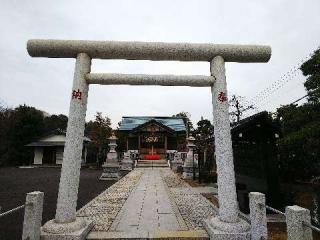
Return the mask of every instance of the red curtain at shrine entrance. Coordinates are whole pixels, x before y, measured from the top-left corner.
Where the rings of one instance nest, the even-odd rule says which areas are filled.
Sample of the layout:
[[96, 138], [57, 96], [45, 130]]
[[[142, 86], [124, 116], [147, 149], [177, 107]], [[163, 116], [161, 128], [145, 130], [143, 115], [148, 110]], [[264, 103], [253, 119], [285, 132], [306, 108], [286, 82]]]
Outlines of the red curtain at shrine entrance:
[[161, 156], [158, 154], [148, 154], [144, 155], [144, 160], [160, 160]]

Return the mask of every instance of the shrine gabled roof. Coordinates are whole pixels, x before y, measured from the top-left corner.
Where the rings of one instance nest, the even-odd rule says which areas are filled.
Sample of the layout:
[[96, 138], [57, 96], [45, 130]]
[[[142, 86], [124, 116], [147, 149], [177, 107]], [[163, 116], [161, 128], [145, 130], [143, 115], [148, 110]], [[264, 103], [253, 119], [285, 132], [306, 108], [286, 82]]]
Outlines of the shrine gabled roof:
[[184, 122], [182, 118], [168, 117], [147, 116], [134, 116], [132, 117], [126, 116], [122, 118], [119, 129], [121, 131], [130, 131], [149, 121], [153, 120], [160, 123], [161, 124], [172, 129], [177, 132], [180, 131], [186, 131], [186, 126], [185, 128]]
[[145, 123], [136, 127], [137, 128], [132, 129], [132, 132], [138, 132], [144, 129], [149, 125], [154, 125], [154, 124], [159, 126], [161, 129], [170, 133], [174, 133], [175, 131], [175, 130], [165, 125], [160, 122], [155, 120], [156, 119], [150, 119], [152, 120], [148, 121]]

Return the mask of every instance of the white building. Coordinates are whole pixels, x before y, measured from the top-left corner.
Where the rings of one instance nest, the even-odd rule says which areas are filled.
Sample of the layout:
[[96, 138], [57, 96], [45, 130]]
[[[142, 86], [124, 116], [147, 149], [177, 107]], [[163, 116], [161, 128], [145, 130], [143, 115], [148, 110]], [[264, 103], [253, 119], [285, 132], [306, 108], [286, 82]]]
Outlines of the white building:
[[[31, 143], [26, 145], [26, 146], [34, 148], [34, 159], [33, 164], [38, 165], [58, 165], [62, 164], [64, 147], [66, 138], [66, 132], [59, 129], [53, 131]], [[90, 138], [84, 137], [84, 145], [82, 155], [82, 163], [86, 163], [87, 151], [86, 143], [90, 142]]]

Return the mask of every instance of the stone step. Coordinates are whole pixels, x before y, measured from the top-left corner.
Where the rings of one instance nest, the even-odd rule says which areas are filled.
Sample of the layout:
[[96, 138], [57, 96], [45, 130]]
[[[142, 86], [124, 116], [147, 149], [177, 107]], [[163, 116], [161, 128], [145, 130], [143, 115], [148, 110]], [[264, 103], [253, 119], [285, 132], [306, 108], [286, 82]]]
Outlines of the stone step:
[[147, 164], [137, 164], [137, 166], [135, 167], [140, 168], [153, 168], [151, 167], [156, 168], [163, 168], [170, 167], [166, 164], [151, 165]]
[[153, 164], [158, 163], [167, 163], [167, 160], [163, 160], [165, 159], [161, 160], [138, 160], [138, 163], [155, 163]]
[[139, 160], [137, 164], [137, 168], [157, 168], [168, 167], [168, 164], [166, 160]]
[[121, 232], [105, 232], [99, 231], [90, 232], [86, 239], [89, 240], [101, 240], [124, 239], [167, 239], [169, 240], [186, 239], [209, 240], [208, 234], [203, 230], [188, 230], [184, 231], [157, 231], [151, 232], [143, 231]]
[[138, 166], [135, 168], [167, 168], [170, 166], [165, 165], [167, 166], [163, 165], [156, 166], [152, 166], [146, 165], [148, 166]]

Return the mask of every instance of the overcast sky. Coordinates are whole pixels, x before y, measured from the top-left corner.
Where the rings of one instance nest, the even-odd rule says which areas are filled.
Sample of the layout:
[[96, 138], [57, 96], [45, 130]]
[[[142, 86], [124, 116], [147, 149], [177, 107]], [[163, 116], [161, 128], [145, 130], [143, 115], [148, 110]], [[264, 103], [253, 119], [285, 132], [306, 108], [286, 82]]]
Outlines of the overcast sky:
[[[0, 11], [1, 34], [0, 41], [0, 103], [12, 108], [25, 103], [52, 114], [68, 114], [75, 59], [59, 59], [31, 58], [26, 52], [26, 41], [31, 38], [148, 41], [247, 44], [264, 44], [272, 46], [272, 57], [268, 63], [227, 63], [227, 78], [229, 94], [235, 94], [243, 96], [257, 104], [259, 111], [264, 110], [273, 111], [282, 104], [290, 103], [305, 94], [303, 84], [304, 78], [297, 70], [293, 77], [277, 91], [269, 90], [255, 98], [258, 93], [270, 86], [283, 75], [295, 67], [303, 59], [320, 45], [320, 0], [313, 0], [231, 1], [189, 1], [185, 0], [135, 1], [99, 1], [31, 0], [25, 1], [1, 0]], [[170, 116], [181, 111], [187, 111], [191, 113], [192, 122], [196, 123], [202, 116], [211, 120], [212, 115], [210, 88], [132, 86], [90, 86], [87, 120], [93, 119], [96, 111], [100, 111], [110, 117], [114, 127], [121, 120], [121, 116], [144, 115]], [[198, 74], [209, 75], [209, 63], [196, 63], [105, 60], [93, 60], [92, 72], [142, 73], [163, 74]]]

